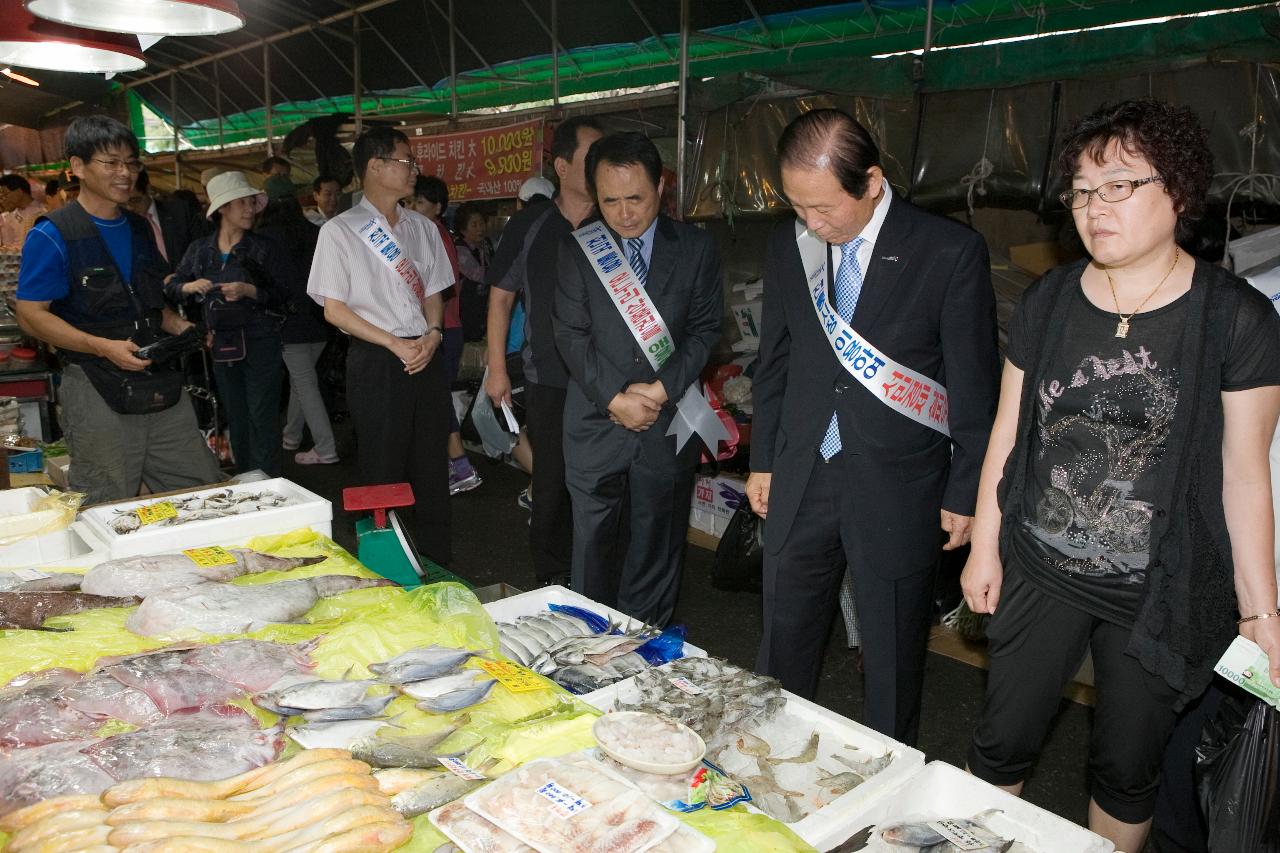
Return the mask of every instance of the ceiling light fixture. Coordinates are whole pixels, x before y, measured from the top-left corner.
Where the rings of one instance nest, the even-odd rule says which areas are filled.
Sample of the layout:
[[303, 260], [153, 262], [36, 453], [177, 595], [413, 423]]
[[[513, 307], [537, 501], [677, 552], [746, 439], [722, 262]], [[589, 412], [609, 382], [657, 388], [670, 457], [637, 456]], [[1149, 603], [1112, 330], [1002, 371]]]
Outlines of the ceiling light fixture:
[[36, 18], [23, 7], [22, 0], [0, 0], [0, 65], [51, 70], [98, 73], [135, 71], [146, 67], [137, 37], [102, 32], [50, 22]]
[[13, 71], [12, 69], [7, 67], [0, 70], [0, 74], [17, 82], [25, 84], [34, 87], [39, 87], [40, 83], [34, 79]]
[[235, 0], [25, 0], [25, 7], [36, 16], [69, 25], [125, 34], [160, 34], [168, 36], [189, 36], [222, 34], [243, 28], [245, 20]]

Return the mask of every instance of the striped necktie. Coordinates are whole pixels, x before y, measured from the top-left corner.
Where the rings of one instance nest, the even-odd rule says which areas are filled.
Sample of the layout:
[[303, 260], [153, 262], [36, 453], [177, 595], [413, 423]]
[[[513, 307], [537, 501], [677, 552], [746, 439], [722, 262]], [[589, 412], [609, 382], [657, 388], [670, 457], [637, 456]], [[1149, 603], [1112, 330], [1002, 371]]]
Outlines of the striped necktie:
[[[866, 242], [863, 237], [859, 237], [841, 246], [842, 256], [835, 278], [835, 302], [837, 311], [846, 322], [851, 324], [863, 284], [863, 274], [857, 258], [857, 251]], [[838, 423], [837, 413], [833, 412], [819, 449], [822, 459], [828, 460], [841, 450], [842, 446]]]
[[627, 238], [629, 261], [636, 275], [639, 279], [642, 285], [647, 284], [648, 266], [643, 257], [643, 239], [640, 237]]

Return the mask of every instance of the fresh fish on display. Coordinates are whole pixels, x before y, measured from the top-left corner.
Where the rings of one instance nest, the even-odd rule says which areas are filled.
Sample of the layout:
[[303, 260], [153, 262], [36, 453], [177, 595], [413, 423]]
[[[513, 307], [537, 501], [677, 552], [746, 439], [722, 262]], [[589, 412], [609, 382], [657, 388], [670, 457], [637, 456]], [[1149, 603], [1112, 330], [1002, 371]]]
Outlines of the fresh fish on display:
[[648, 662], [638, 654], [632, 652], [614, 658], [602, 666], [589, 662], [561, 667], [552, 673], [551, 678], [567, 690], [579, 695], [593, 691], [638, 674], [650, 668]]
[[302, 710], [278, 705], [273, 700], [278, 692], [292, 686], [323, 680], [316, 676], [304, 673], [284, 675], [264, 690], [253, 695], [250, 700], [259, 708], [287, 717], [300, 714]]
[[96, 739], [66, 741], [0, 753], [0, 816], [38, 802], [68, 794], [100, 794], [116, 781], [105, 771], [86, 756], [81, 750], [96, 744]]
[[202, 582], [226, 582], [243, 575], [274, 571], [284, 571], [317, 564], [328, 558], [323, 555], [300, 557], [278, 557], [246, 549], [227, 549], [228, 554], [235, 557], [236, 563], [203, 568], [182, 552], [149, 556], [136, 556], [112, 560], [94, 566], [84, 575], [80, 587], [82, 591], [96, 595], [145, 597], [158, 592]]
[[389, 796], [418, 787], [438, 777], [441, 772], [437, 765], [436, 769], [427, 769], [412, 767], [398, 767], [374, 769], [373, 776], [379, 790]]
[[968, 818], [948, 818], [943, 820], [957, 827], [960, 831], [973, 837], [975, 843], [985, 845], [977, 847], [971, 845], [961, 846], [954, 843], [936, 827], [941, 821], [900, 823], [878, 829], [881, 839], [894, 847], [937, 853], [959, 853], [966, 850], [972, 853], [1007, 853], [1014, 845], [1016, 841], [1003, 838], [987, 828], [986, 824], [992, 816], [1000, 813], [1000, 809], [990, 809]]
[[364, 701], [370, 688], [380, 686], [380, 682], [369, 680], [308, 680], [281, 688], [277, 687], [271, 690], [263, 701], [278, 707], [292, 709], [297, 713], [308, 711], [354, 706]]
[[288, 727], [285, 731], [290, 738], [306, 749], [327, 748], [350, 750], [354, 746], [375, 736], [380, 729], [389, 725], [396, 725], [391, 717], [371, 720], [352, 720], [312, 723]]
[[112, 736], [82, 750], [94, 763], [118, 781], [151, 776], [177, 777], [199, 781], [223, 779], [269, 763], [276, 758], [284, 745], [279, 728], [263, 730], [249, 713], [233, 706], [222, 706], [174, 715], [146, 728]]
[[439, 758], [452, 753], [439, 753], [434, 748], [448, 739], [457, 731], [470, 722], [468, 714], [462, 714], [448, 725], [433, 733], [419, 736], [373, 737], [355, 743], [351, 748], [352, 756], [376, 768], [439, 768]]
[[[210, 495], [169, 498], [159, 502], [172, 504], [176, 512], [175, 516], [158, 521], [149, 526], [157, 527], [178, 525], [194, 521], [221, 518], [289, 505], [296, 501], [292, 497], [267, 490], [259, 492], [243, 491], [237, 492], [229, 488]], [[115, 516], [108, 524], [119, 535], [127, 535], [141, 528], [137, 510], [146, 504], [124, 509], [116, 509]]]
[[163, 591], [149, 596], [128, 620], [126, 626], [137, 635], [154, 636], [191, 630], [217, 634], [247, 633], [269, 624], [295, 621], [304, 615], [322, 598], [358, 589], [396, 585], [391, 580], [372, 579], [343, 575], [324, 575], [310, 578], [247, 586], [222, 583], [201, 583], [188, 587]]
[[162, 652], [138, 657], [106, 668], [103, 672], [125, 685], [141, 691], [149, 697], [164, 715], [211, 705], [222, 704], [243, 694], [241, 688], [203, 670], [192, 667], [184, 661], [184, 651]]
[[303, 711], [301, 715], [306, 722], [331, 722], [347, 720], [358, 720], [369, 719], [382, 716], [388, 706], [396, 698], [395, 694], [389, 693], [384, 695], [370, 697], [352, 705]]
[[184, 657], [185, 662], [251, 692], [265, 690], [287, 675], [308, 673], [315, 667], [309, 654], [318, 646], [320, 638], [293, 644], [247, 639], [232, 640], [213, 644], [197, 644]]
[[657, 714], [628, 712], [607, 713], [595, 722], [593, 731], [600, 746], [621, 760], [663, 765], [686, 764], [701, 757], [705, 747], [696, 734], [681, 724]]
[[785, 705], [781, 684], [773, 678], [758, 675], [720, 659], [685, 657], [657, 668], [647, 668], [635, 676], [640, 698], [633, 702], [619, 702], [615, 710], [650, 711], [666, 715], [687, 725], [703, 737], [711, 748], [721, 730], [747, 729], [756, 724], [766, 722], [778, 714]]
[[69, 707], [95, 720], [99, 726], [106, 719], [113, 719], [137, 726], [145, 726], [161, 718], [164, 714], [154, 701], [143, 691], [125, 684], [106, 672], [91, 672], [62, 688], [58, 698]]
[[90, 737], [100, 726], [100, 722], [59, 700], [62, 690], [79, 678], [78, 674], [68, 670], [53, 670], [40, 673], [22, 682], [0, 690], [0, 748], [33, 747], [56, 742]]
[[35, 592], [8, 591], [0, 593], [0, 629], [9, 628], [39, 630], [47, 618], [73, 614], [93, 609], [123, 607], [130, 607], [140, 604], [140, 599], [132, 597], [107, 597], [77, 592], [55, 591]]
[[534, 849], [458, 802], [452, 802], [435, 810], [429, 816], [430, 822], [444, 834], [466, 850], [488, 853], [535, 853]]
[[545, 612], [520, 617], [513, 623], [497, 623], [501, 648], [504, 654], [525, 666], [530, 666], [538, 656], [557, 643], [573, 637], [594, 637], [599, 633], [586, 620], [558, 612]]
[[12, 571], [0, 571], [0, 592], [14, 591], [21, 592], [64, 591], [75, 591], [81, 589], [80, 585], [84, 575], [76, 573], [40, 572], [44, 577], [32, 579], [24, 579], [19, 573]]
[[485, 700], [496, 683], [496, 679], [486, 678], [481, 670], [465, 670], [454, 675], [397, 686], [400, 692], [418, 700], [417, 708], [434, 713], [447, 713], [461, 710]]
[[560, 667], [588, 663], [603, 666], [616, 657], [632, 652], [652, 637], [625, 635], [604, 635], [588, 637], [572, 637], [559, 640], [536, 657], [530, 667], [541, 674], [550, 675]]
[[392, 797], [391, 806], [405, 818], [412, 818], [459, 799], [482, 786], [484, 781], [467, 780], [449, 771], [441, 771], [435, 778], [415, 788], [399, 793]]
[[432, 679], [452, 673], [472, 657], [485, 657], [480, 653], [466, 649], [451, 648], [435, 645], [409, 650], [383, 663], [370, 664], [368, 669], [377, 676], [380, 681], [391, 684], [401, 684]]

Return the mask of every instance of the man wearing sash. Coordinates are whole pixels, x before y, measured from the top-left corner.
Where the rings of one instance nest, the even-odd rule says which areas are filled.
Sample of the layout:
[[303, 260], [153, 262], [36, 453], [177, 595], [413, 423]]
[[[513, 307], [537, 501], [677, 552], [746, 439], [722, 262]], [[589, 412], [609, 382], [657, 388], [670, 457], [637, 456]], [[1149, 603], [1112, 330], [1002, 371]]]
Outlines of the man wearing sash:
[[418, 171], [407, 137], [397, 129], [378, 127], [360, 134], [353, 149], [354, 166], [362, 181], [363, 197], [356, 205], [326, 222], [320, 231], [307, 291], [324, 309], [325, 319], [352, 337], [347, 359], [347, 398], [356, 431], [358, 472], [363, 484], [410, 483], [416, 500], [414, 531], [417, 547], [434, 562], [446, 565], [450, 559], [450, 513], [446, 446], [451, 406], [442, 358], [435, 357], [442, 341], [442, 291], [453, 284], [451, 264], [437, 228], [428, 218], [398, 205], [400, 199], [412, 196]]
[[766, 518], [764, 580], [764, 632], [757, 668], [804, 697], [813, 698], [843, 574], [850, 571], [863, 644], [866, 724], [908, 744], [917, 738], [926, 641], [939, 551], [966, 545], [974, 513], [980, 468], [994, 416], [998, 378], [994, 306], [986, 247], [980, 235], [952, 220], [933, 216], [894, 196], [882, 173], [878, 150], [869, 133], [848, 114], [835, 110], [814, 110], [788, 125], [778, 146], [783, 188], [798, 217], [780, 224], [768, 242], [762, 338], [753, 388], [752, 472], [746, 488], [754, 510]]
[[[690, 404], [685, 400], [719, 338], [722, 301], [720, 265], [713, 239], [701, 230], [659, 214], [662, 162], [655, 145], [642, 134], [631, 132], [608, 135], [592, 145], [586, 156], [586, 176], [604, 222], [586, 223], [561, 244], [554, 317], [555, 339], [570, 373], [564, 420], [566, 476], [573, 507], [572, 581], [574, 590], [601, 602], [617, 604], [617, 608], [652, 625], [663, 626], [671, 619], [679, 589], [694, 470], [702, 445], [691, 439], [679, 445], [667, 430]], [[611, 556], [617, 552], [622, 509], [629, 501], [630, 538], [620, 568]]]

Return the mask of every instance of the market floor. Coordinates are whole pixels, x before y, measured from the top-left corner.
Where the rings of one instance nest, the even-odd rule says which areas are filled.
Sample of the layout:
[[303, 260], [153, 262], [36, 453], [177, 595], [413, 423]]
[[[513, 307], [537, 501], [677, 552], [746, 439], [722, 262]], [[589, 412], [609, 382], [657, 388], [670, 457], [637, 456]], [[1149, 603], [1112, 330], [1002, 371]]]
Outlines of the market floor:
[[[478, 489], [452, 498], [454, 563], [450, 569], [476, 587], [504, 582], [523, 591], [535, 586], [528, 555], [527, 513], [516, 504], [517, 494], [528, 484], [528, 477], [513, 467], [470, 454], [485, 483]], [[674, 619], [687, 625], [689, 642], [740, 665], [752, 668], [761, 634], [760, 595], [719, 591], [710, 585], [712, 552], [689, 545], [680, 601]], [[981, 710], [986, 672], [932, 652], [928, 655], [920, 746], [929, 760], [940, 759], [963, 768], [970, 736]], [[1027, 800], [1080, 824], [1086, 820], [1088, 796], [1085, 778], [1090, 709], [1065, 700], [1051, 736], [1026, 791]], [[287, 453], [284, 475], [333, 501], [335, 509], [334, 538], [354, 552], [354, 515], [341, 511], [341, 488], [355, 482], [354, 450], [348, 425], [338, 425], [339, 450], [344, 462], [330, 466], [298, 466]], [[856, 721], [861, 717], [863, 694], [853, 654], [845, 646], [844, 629], [836, 622], [829, 645], [817, 702]]]

